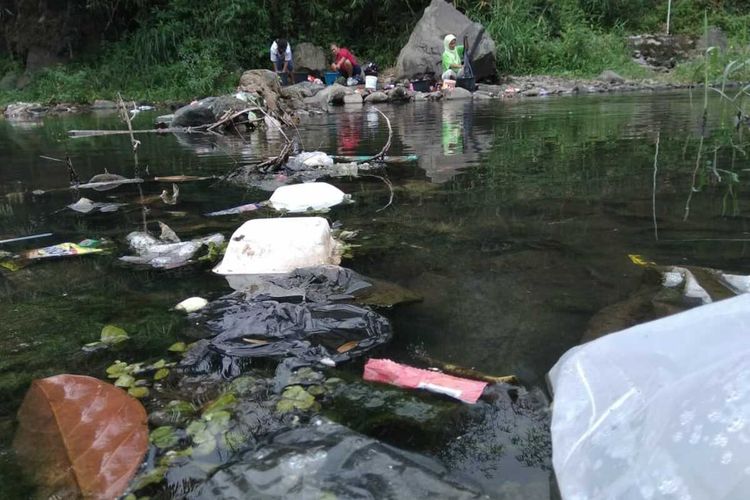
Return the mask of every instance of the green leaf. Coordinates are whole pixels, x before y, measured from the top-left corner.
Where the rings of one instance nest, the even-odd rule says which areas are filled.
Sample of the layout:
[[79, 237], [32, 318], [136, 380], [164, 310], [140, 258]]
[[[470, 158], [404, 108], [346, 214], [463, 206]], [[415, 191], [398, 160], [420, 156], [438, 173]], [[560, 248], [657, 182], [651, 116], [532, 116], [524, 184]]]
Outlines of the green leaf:
[[236, 396], [232, 393], [225, 393], [210, 403], [204, 408], [203, 413], [204, 415], [215, 411], [227, 409], [233, 407], [236, 402]]
[[140, 398], [147, 397], [149, 394], [149, 389], [146, 387], [132, 387], [128, 389], [128, 394], [136, 398]]
[[165, 367], [166, 366], [166, 362], [164, 359], [160, 359], [160, 360], [152, 364], [151, 366], [153, 369], [157, 369], [157, 370]]
[[185, 342], [177, 342], [173, 344], [168, 348], [168, 351], [173, 352], [182, 353], [186, 351], [187, 347]]
[[315, 397], [306, 391], [302, 386], [294, 385], [286, 388], [283, 393], [280, 400], [277, 404], [276, 408], [278, 412], [283, 413], [289, 412], [298, 409], [304, 411], [312, 409], [316, 402]]
[[165, 368], [161, 368], [154, 374], [153, 378], [156, 382], [156, 380], [160, 380], [165, 378], [169, 375], [170, 371], [169, 369]]
[[179, 442], [179, 438], [174, 427], [170, 426], [162, 426], [153, 430], [149, 436], [150, 442], [159, 448], [169, 448], [174, 446]]
[[101, 342], [102, 342], [108, 345], [112, 345], [117, 344], [129, 339], [127, 332], [123, 329], [119, 327], [112, 325], [105, 325], [102, 329], [100, 338]]
[[108, 378], [118, 378], [123, 375], [131, 373], [132, 370], [129, 369], [129, 365], [126, 363], [118, 360], [107, 368], [106, 371]]
[[115, 386], [124, 388], [128, 388], [133, 386], [135, 382], [134, 377], [128, 374], [123, 374], [117, 378], [117, 379], [114, 383]]
[[132, 489], [136, 491], [146, 487], [147, 486], [158, 483], [162, 481], [167, 470], [168, 467], [160, 466], [136, 478], [133, 483]]

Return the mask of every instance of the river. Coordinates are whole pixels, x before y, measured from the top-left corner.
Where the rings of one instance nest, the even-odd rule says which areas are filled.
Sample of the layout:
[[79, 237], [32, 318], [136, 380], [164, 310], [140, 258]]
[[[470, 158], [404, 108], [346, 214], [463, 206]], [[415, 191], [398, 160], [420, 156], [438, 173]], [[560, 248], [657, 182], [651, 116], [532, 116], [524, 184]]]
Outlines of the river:
[[[545, 374], [565, 351], [579, 343], [595, 313], [630, 296], [640, 285], [644, 271], [627, 257], [635, 253], [660, 264], [701, 265], [749, 275], [745, 179], [750, 163], [731, 143], [731, 115], [712, 97], [707, 129], [701, 128], [702, 96], [678, 93], [609, 95], [472, 102], [421, 103], [383, 107], [394, 129], [392, 155], [418, 154], [418, 164], [389, 166], [386, 174], [393, 185], [393, 204], [388, 186], [377, 177], [343, 177], [328, 181], [353, 196], [354, 204], [335, 207], [326, 217], [357, 233], [353, 255], [341, 264], [368, 276], [395, 282], [422, 296], [423, 301], [380, 311], [393, 323], [394, 338], [382, 355], [414, 365], [416, 353], [495, 375], [516, 374], [528, 391], [540, 397], [546, 391]], [[35, 264], [15, 272], [0, 271], [0, 497], [25, 498], [30, 487], [13, 458], [11, 444], [16, 425], [15, 414], [31, 380], [60, 373], [81, 373], [103, 378], [104, 368], [116, 359], [154, 359], [183, 336], [185, 317], [168, 309], [188, 296], [216, 298], [230, 291], [224, 279], [209, 272], [163, 273], [130, 269], [116, 261], [125, 251], [121, 245], [112, 256], [89, 256]], [[122, 245], [124, 235], [142, 226], [136, 186], [82, 194], [95, 200], [131, 203], [116, 213], [82, 215], [63, 208], [81, 195], [68, 190], [69, 175], [64, 163], [43, 158], [70, 159], [82, 180], [106, 171], [132, 177], [135, 167], [128, 136], [68, 139], [67, 129], [123, 129], [116, 114], [48, 117], [38, 122], [0, 122], [0, 239], [51, 232], [53, 237], [0, 246], [0, 250], [14, 251], [87, 238], [110, 238]], [[530, 459], [498, 449], [459, 458], [452, 437], [433, 439], [397, 429], [364, 426], [357, 429], [390, 443], [437, 457], [497, 498], [549, 498], [553, 493], [548, 437], [540, 436], [542, 455]], [[272, 130], [251, 133], [245, 138], [140, 134], [139, 172], [154, 175], [220, 176], [240, 165], [276, 154], [284, 138]], [[178, 205], [153, 204], [148, 219], [165, 221], [179, 236], [192, 237], [219, 231], [226, 236], [253, 214], [209, 219], [200, 214], [269, 198], [268, 191], [207, 180], [181, 184]], [[377, 153], [388, 131], [376, 112], [360, 107], [307, 118], [298, 130], [303, 148], [345, 155]], [[478, 420], [456, 424], [478, 443], [486, 431], [504, 442], [530, 433], [510, 415], [504, 421]], [[117, 351], [85, 355], [81, 345], [97, 340], [105, 324], [123, 326], [132, 338]], [[134, 119], [135, 128], [149, 128], [156, 113], [141, 112]], [[144, 197], [155, 196], [170, 185], [148, 182], [142, 185]]]

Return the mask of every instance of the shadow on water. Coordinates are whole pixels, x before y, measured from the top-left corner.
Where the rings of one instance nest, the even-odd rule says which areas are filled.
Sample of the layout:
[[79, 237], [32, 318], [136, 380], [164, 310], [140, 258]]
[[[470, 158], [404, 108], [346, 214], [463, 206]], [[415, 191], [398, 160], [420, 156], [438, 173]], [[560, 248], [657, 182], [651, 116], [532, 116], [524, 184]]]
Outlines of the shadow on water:
[[[354, 197], [355, 205], [334, 208], [328, 218], [358, 232], [354, 257], [343, 264], [369, 276], [390, 280], [419, 293], [424, 301], [383, 312], [393, 323], [395, 335], [385, 355], [415, 365], [415, 353], [424, 352], [437, 359], [499, 375], [517, 374], [529, 391], [526, 407], [504, 397], [462, 411], [432, 436], [418, 436], [419, 426], [405, 429], [356, 409], [368, 399], [367, 392], [338, 415], [350, 426], [381, 439], [432, 455], [502, 498], [546, 498], [550, 496], [549, 439], [543, 401], [544, 375], [561, 354], [579, 342], [592, 316], [605, 307], [624, 299], [639, 286], [643, 271], [629, 261], [628, 254], [642, 254], [659, 263], [704, 265], [748, 275], [746, 193], [741, 185], [701, 178], [691, 202], [690, 218], [683, 220], [685, 204], [693, 179], [700, 134], [700, 113], [686, 93], [545, 99], [530, 101], [420, 103], [385, 108], [395, 132], [391, 154], [419, 154], [419, 164], [392, 166], [387, 173], [394, 186], [394, 205], [378, 212], [388, 202], [389, 189], [376, 178], [341, 178], [330, 181]], [[198, 295], [211, 299], [228, 292], [227, 284], [204, 269], [185, 273], [142, 272], [121, 266], [115, 258], [125, 252], [123, 236], [142, 225], [138, 188], [80, 193], [94, 200], [130, 203], [117, 213], [85, 216], [59, 210], [79, 197], [66, 188], [69, 176], [63, 164], [39, 157], [71, 158], [82, 179], [107, 171], [130, 177], [135, 172], [126, 135], [68, 140], [68, 129], [122, 128], [113, 114], [47, 118], [35, 124], [0, 123], [0, 239], [52, 231], [53, 238], [1, 247], [10, 251], [93, 237], [109, 237], [119, 245], [113, 255], [42, 263], [0, 275], [0, 399], [0, 479], [7, 497], [22, 496], [28, 485], [19, 480], [10, 450], [15, 412], [31, 379], [66, 372], [100, 375], [112, 360], [157, 357], [186, 329], [185, 318], [167, 310], [185, 297]], [[221, 176], [234, 167], [275, 155], [283, 138], [271, 131], [252, 133], [244, 139], [203, 136], [143, 136], [138, 158], [151, 175]], [[209, 181], [181, 185], [180, 204], [166, 207], [157, 196], [168, 184], [145, 182], [142, 187], [150, 208], [149, 219], [166, 221], [180, 236], [190, 237], [218, 231], [228, 235], [247, 217], [208, 219], [202, 213], [267, 199], [267, 191]], [[312, 117], [299, 129], [304, 149], [346, 155], [378, 152], [387, 134], [376, 112], [360, 108]], [[749, 161], [722, 145], [722, 115], [711, 116], [715, 149], [700, 159], [742, 178]], [[103, 325], [111, 323], [124, 327], [133, 339], [120, 351], [83, 356], [80, 345], [96, 340]], [[153, 115], [140, 113], [135, 127], [148, 128]], [[654, 190], [654, 149], [658, 137], [661, 146]]]

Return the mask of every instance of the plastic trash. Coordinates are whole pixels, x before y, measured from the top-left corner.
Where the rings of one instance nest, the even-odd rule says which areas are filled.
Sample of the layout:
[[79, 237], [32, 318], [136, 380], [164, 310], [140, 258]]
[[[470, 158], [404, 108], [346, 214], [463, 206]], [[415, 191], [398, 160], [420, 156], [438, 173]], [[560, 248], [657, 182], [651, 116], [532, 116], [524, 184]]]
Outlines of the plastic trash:
[[257, 219], [246, 222], [235, 231], [231, 238], [224, 257], [220, 264], [213, 269], [215, 273], [226, 276], [231, 286], [233, 277], [237, 275], [287, 273], [297, 268], [328, 264], [338, 264], [340, 260], [340, 245], [333, 239], [328, 221], [320, 217], [305, 217], [303, 218], [287, 218]]
[[174, 310], [183, 312], [188, 313], [192, 313], [197, 311], [203, 308], [208, 305], [208, 301], [201, 297], [191, 297], [184, 300], [177, 304], [174, 308]]
[[232, 208], [208, 213], [204, 214], [209, 217], [229, 215], [234, 215], [247, 212], [254, 211], [267, 206], [267, 202], [263, 202], [253, 203], [247, 204]]
[[194, 318], [194, 324], [211, 337], [204, 353], [198, 358], [206, 358], [212, 352], [229, 358], [266, 358], [278, 360], [291, 357], [313, 362], [329, 359], [337, 364], [363, 355], [372, 349], [389, 341], [392, 334], [388, 319], [364, 307], [350, 304], [281, 303], [276, 301], [253, 301], [241, 292], [235, 292], [210, 303]]
[[23, 251], [19, 254], [4, 258], [0, 263], [0, 267], [6, 268], [11, 271], [16, 271], [26, 266], [34, 261], [66, 257], [78, 256], [97, 253], [102, 253], [108, 250], [107, 246], [110, 242], [106, 240], [85, 239], [77, 244], [69, 242], [62, 243], [42, 248]]
[[350, 197], [334, 186], [324, 182], [314, 182], [312, 183], [307, 183], [284, 186], [277, 188], [269, 200], [272, 207], [277, 210], [281, 210], [291, 212], [299, 212], [324, 210], [344, 202]]
[[303, 152], [295, 156], [290, 157], [287, 163], [286, 167], [291, 170], [303, 170], [324, 167], [333, 167], [334, 162], [332, 157], [323, 152], [316, 151], [314, 152]]
[[67, 207], [76, 212], [86, 214], [98, 211], [104, 213], [114, 212], [126, 204], [119, 203], [106, 203], [94, 202], [88, 198], [82, 197], [75, 203], [67, 205]]
[[433, 459], [396, 448], [350, 430], [326, 419], [316, 418], [309, 425], [280, 433], [259, 449], [247, 451], [233, 464], [218, 471], [190, 497], [197, 499], [232, 498], [381, 498], [409, 500], [423, 498], [442, 498], [459, 499], [482, 498], [478, 489], [459, 481], [451, 476], [446, 467]]
[[398, 387], [414, 389], [423, 389], [433, 392], [443, 394], [470, 404], [476, 403], [488, 383], [453, 376], [442, 373], [407, 366], [385, 359], [369, 359], [365, 365], [364, 370], [364, 380], [369, 381], [387, 383]]
[[750, 295], [740, 295], [612, 334], [574, 348], [565, 353], [548, 374], [554, 397], [552, 422], [553, 464], [563, 499], [629, 499], [682, 498], [722, 500], [745, 499], [750, 488], [750, 452], [748, 447], [750, 414], [750, 346], [747, 326], [750, 322]]
[[211, 244], [219, 246], [225, 242], [224, 237], [219, 233], [205, 237], [177, 243], [168, 243], [154, 237], [148, 233], [142, 232], [131, 232], [126, 237], [130, 248], [139, 255], [133, 256], [126, 256], [120, 257], [121, 261], [133, 264], [146, 265], [156, 268], [165, 269], [171, 269], [187, 265], [200, 249]]

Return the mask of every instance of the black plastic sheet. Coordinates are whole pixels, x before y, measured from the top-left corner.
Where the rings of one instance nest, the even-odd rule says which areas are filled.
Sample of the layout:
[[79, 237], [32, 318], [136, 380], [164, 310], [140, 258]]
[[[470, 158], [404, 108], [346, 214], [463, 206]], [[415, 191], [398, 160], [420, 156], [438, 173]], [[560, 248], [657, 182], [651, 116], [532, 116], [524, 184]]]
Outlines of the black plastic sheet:
[[[390, 340], [392, 335], [391, 327], [387, 319], [369, 309], [352, 304], [286, 303], [274, 301], [248, 301], [243, 292], [236, 292], [211, 303], [198, 322], [211, 338], [202, 347], [204, 351], [208, 351], [232, 358], [266, 358], [279, 361], [291, 357], [311, 362], [338, 363], [358, 357]], [[194, 360], [202, 356], [190, 356]]]
[[432, 459], [396, 448], [354, 432], [342, 426], [324, 419], [314, 419], [311, 425], [280, 433], [259, 449], [246, 452], [234, 463], [218, 471], [188, 497], [196, 499], [292, 498], [405, 499], [409, 500], [423, 498], [458, 499], [484, 498], [474, 486], [451, 475], [443, 465]]

